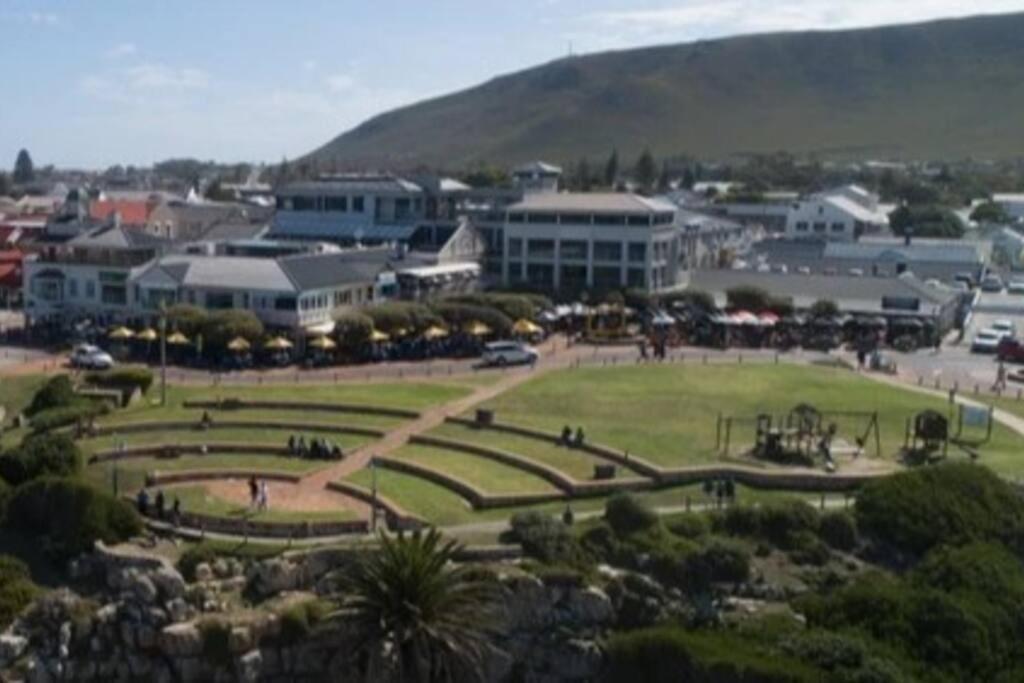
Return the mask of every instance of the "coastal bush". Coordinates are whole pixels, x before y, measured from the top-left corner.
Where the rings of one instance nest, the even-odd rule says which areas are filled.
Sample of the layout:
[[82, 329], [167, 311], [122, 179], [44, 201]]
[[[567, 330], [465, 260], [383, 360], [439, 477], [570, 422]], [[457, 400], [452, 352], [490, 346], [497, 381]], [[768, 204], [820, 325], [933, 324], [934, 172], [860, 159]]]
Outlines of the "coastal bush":
[[208, 316], [205, 310], [197, 306], [186, 304], [179, 304], [169, 307], [166, 314], [168, 329], [178, 331], [187, 336], [192, 338], [201, 333], [204, 324]]
[[81, 399], [75, 393], [73, 384], [69, 375], [57, 375], [46, 382], [35, 394], [29, 406], [25, 412], [30, 417], [47, 410], [70, 405]]
[[460, 328], [474, 322], [479, 322], [489, 327], [496, 336], [507, 336], [511, 331], [513, 321], [501, 311], [491, 307], [459, 303], [445, 302], [432, 305], [433, 312], [440, 316], [449, 327]]
[[579, 567], [589, 564], [579, 542], [569, 528], [560, 521], [548, 515], [534, 511], [515, 513], [510, 520], [510, 529], [503, 537], [504, 541], [520, 543], [526, 555], [544, 563]]
[[819, 526], [819, 534], [822, 540], [832, 548], [843, 551], [851, 551], [857, 546], [858, 536], [855, 517], [848, 511], [831, 511], [821, 515]]
[[390, 334], [403, 329], [408, 332], [418, 332], [442, 322], [441, 318], [429, 308], [423, 304], [410, 302], [389, 302], [365, 308], [361, 312], [372, 320], [374, 329]]
[[67, 434], [34, 434], [28, 437], [18, 446], [0, 455], [0, 477], [12, 486], [18, 486], [29, 480], [42, 476], [70, 476], [76, 474], [81, 468], [81, 454], [76, 444]]
[[330, 611], [330, 606], [323, 601], [314, 599], [291, 605], [281, 612], [279, 616], [280, 622], [280, 639], [283, 645], [293, 645], [299, 643], [309, 636], [313, 629], [326, 618]]
[[123, 392], [133, 392], [137, 387], [143, 395], [148, 391], [154, 380], [154, 372], [147, 368], [130, 368], [117, 368], [104, 371], [86, 373], [85, 379], [87, 383], [99, 387], [121, 390]]
[[80, 421], [85, 422], [110, 411], [107, 403], [99, 401], [92, 401], [85, 399], [79, 399], [74, 403], [62, 406], [54, 407], [36, 413], [31, 419], [31, 427], [35, 433], [42, 433], [75, 424]]
[[42, 477], [28, 482], [16, 488], [8, 504], [7, 525], [26, 534], [35, 535], [44, 550], [60, 560], [91, 550], [97, 539], [109, 543], [121, 542], [141, 532], [142, 524], [134, 508], [125, 502], [84, 482], [65, 478]]
[[213, 547], [202, 543], [194, 545], [190, 546], [182, 552], [177, 563], [177, 568], [185, 579], [190, 582], [196, 581], [196, 567], [200, 564], [204, 563], [211, 564], [220, 556]]
[[674, 534], [681, 537], [693, 540], [701, 538], [707, 535], [710, 531], [710, 525], [706, 515], [691, 513], [686, 513], [670, 518], [666, 523], [667, 528]]
[[198, 628], [200, 635], [203, 658], [215, 667], [222, 668], [228, 667], [232, 662], [232, 655], [230, 647], [230, 638], [231, 628], [229, 624], [215, 619], [208, 619], [199, 623]]
[[335, 326], [334, 335], [340, 347], [346, 350], [356, 350], [368, 343], [374, 328], [374, 322], [372, 318], [362, 313], [345, 313], [335, 320]]
[[651, 508], [638, 499], [626, 493], [616, 493], [606, 502], [604, 518], [615, 532], [621, 536], [632, 534], [652, 528], [658, 523], [658, 516]]
[[32, 581], [28, 568], [23, 562], [11, 556], [5, 555], [0, 555], [0, 629], [4, 628], [28, 606], [35, 597], [39, 594], [39, 590]]

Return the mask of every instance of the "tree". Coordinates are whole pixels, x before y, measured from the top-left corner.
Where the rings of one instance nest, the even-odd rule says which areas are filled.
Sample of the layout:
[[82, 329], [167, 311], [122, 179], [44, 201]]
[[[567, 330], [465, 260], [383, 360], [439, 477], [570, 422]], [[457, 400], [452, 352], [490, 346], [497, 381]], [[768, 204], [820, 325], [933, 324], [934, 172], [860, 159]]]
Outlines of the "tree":
[[727, 306], [736, 309], [741, 309], [753, 312], [760, 312], [771, 308], [772, 299], [768, 292], [758, 287], [748, 286], [738, 286], [727, 290]]
[[26, 149], [21, 149], [18, 154], [14, 166], [13, 179], [16, 184], [24, 184], [32, 182], [35, 178], [34, 166], [31, 157]]
[[220, 179], [215, 179], [207, 188], [205, 194], [205, 198], [211, 201], [222, 202], [231, 202], [236, 200], [237, 198], [233, 193], [225, 189]]
[[574, 175], [573, 181], [574, 189], [581, 192], [587, 192], [591, 190], [593, 185], [593, 178], [589, 163], [586, 158], [581, 158], [577, 164]]
[[11, 183], [10, 178], [8, 174], [0, 171], [0, 196], [4, 196], [9, 194], [11, 190]]
[[693, 169], [689, 166], [684, 170], [681, 182], [681, 187], [687, 190], [692, 190], [692, 189], [696, 182], [696, 175]]
[[188, 336], [192, 337], [201, 332], [203, 326], [207, 318], [207, 314], [205, 310], [196, 306], [187, 304], [178, 304], [170, 307], [167, 311], [167, 315], [168, 329], [178, 331]]
[[838, 306], [835, 301], [827, 299], [819, 299], [810, 307], [809, 312], [811, 318], [818, 319], [835, 318], [839, 313]]
[[987, 201], [980, 204], [974, 209], [970, 215], [970, 220], [983, 224], [1004, 224], [1012, 222], [1011, 218], [1005, 210], [1003, 206], [993, 201]]
[[202, 326], [203, 336], [208, 345], [215, 349], [224, 349], [233, 338], [241, 337], [254, 344], [264, 333], [263, 323], [251, 312], [244, 310], [224, 310], [215, 312], [209, 315]]
[[899, 207], [889, 215], [890, 226], [894, 234], [902, 236], [909, 235], [920, 237], [929, 237], [962, 238], [964, 231], [964, 226], [958, 217], [945, 207], [933, 204], [925, 205], [905, 205]]
[[611, 153], [611, 154], [605, 165], [604, 174], [604, 184], [608, 187], [614, 187], [618, 178], [619, 172], [619, 161], [617, 149]]
[[649, 149], [645, 149], [637, 161], [634, 170], [634, 179], [639, 185], [642, 191], [649, 192], [652, 190], [657, 179], [658, 173], [657, 167], [654, 159]]
[[492, 616], [497, 597], [496, 584], [463, 565], [452, 564], [458, 547], [454, 541], [444, 541], [438, 531], [432, 529], [422, 534], [392, 537], [381, 535], [379, 552], [365, 554], [347, 570], [342, 579], [342, 587], [346, 594], [342, 611], [337, 616], [358, 635], [353, 654], [361, 658], [359, 665], [367, 680], [426, 683], [441, 680], [484, 680], [486, 663], [493, 651], [489, 641], [492, 630]]

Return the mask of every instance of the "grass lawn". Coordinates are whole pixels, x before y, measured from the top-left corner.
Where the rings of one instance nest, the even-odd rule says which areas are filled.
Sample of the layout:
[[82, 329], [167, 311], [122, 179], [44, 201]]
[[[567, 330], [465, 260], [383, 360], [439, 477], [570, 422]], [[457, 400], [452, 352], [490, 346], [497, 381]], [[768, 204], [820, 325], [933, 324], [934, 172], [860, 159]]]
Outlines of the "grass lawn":
[[25, 375], [23, 376], [0, 377], [0, 404], [6, 411], [5, 423], [9, 422], [20, 412], [27, 408], [36, 392], [50, 377], [43, 375]]
[[460, 479], [475, 486], [483, 492], [495, 494], [516, 493], [535, 493], [555, 491], [555, 487], [545, 480], [527, 472], [478, 456], [431, 447], [415, 445], [408, 445], [399, 449], [392, 457], [413, 462], [427, 466]]
[[[160, 444], [169, 445], [215, 443], [237, 443], [286, 446], [288, 437], [295, 432], [291, 430], [253, 428], [248, 429], [172, 430], [108, 435], [93, 439], [84, 439], [79, 441], [80, 448], [86, 453], [114, 449], [123, 441], [128, 447]], [[317, 433], [305, 434], [307, 441], [313, 436], [322, 437], [348, 450], [368, 442], [371, 438], [354, 435]]]
[[[457, 440], [510, 452], [536, 461], [554, 468], [578, 481], [587, 481], [593, 478], [594, 466], [606, 462], [577, 450], [561, 447], [538, 439], [485, 429], [477, 429], [455, 424], [448, 423], [431, 430], [429, 435]], [[628, 476], [624, 471], [621, 476]]]
[[309, 511], [275, 510], [271, 498], [269, 510], [257, 512], [233, 502], [211, 495], [202, 486], [184, 485], [180, 486], [165, 487], [164, 492], [169, 504], [175, 497], [179, 497], [183, 511], [222, 517], [237, 517], [256, 521], [279, 522], [324, 521], [352, 520], [358, 518], [354, 512], [345, 508], [329, 511]]
[[[122, 460], [117, 465], [117, 475], [120, 492], [132, 492], [143, 486], [146, 473], [154, 471], [215, 470], [229, 470], [247, 468], [253, 468], [260, 471], [303, 474], [317, 470], [327, 465], [326, 461], [311, 460], [256, 454], [248, 455], [231, 455], [185, 456], [177, 458], [145, 458]], [[107, 491], [111, 491], [114, 463], [108, 462], [87, 466], [84, 471], [86, 479]]]
[[[495, 410], [497, 420], [557, 432], [566, 424], [583, 427], [590, 440], [631, 452], [668, 468], [715, 461], [716, 418], [719, 413], [750, 418], [762, 412], [783, 416], [798, 403], [809, 403], [824, 411], [878, 411], [883, 457], [894, 458], [902, 445], [906, 418], [926, 408], [946, 411], [945, 401], [883, 385], [841, 369], [780, 364], [776, 365], [718, 366], [682, 365], [571, 369], [546, 374], [492, 400], [485, 406]], [[981, 448], [981, 461], [1002, 473], [1024, 472], [1024, 439], [997, 425], [991, 442]], [[753, 419], [734, 422], [731, 448], [734, 454], [754, 441]], [[840, 436], [850, 442], [863, 433], [867, 421], [853, 418], [827, 420], [837, 422]]]

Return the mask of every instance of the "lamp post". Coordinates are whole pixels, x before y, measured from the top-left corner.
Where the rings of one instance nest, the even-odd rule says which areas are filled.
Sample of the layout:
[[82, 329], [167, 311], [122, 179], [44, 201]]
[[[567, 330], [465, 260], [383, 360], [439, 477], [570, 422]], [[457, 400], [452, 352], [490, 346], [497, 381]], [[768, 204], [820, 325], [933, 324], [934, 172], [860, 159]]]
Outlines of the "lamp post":
[[161, 298], [160, 307], [160, 318], [159, 322], [160, 334], [160, 351], [161, 373], [161, 406], [166, 406], [166, 348], [167, 312], [165, 299]]
[[370, 463], [370, 467], [372, 480], [371, 489], [372, 500], [371, 505], [371, 517], [370, 526], [371, 532], [375, 532], [377, 527], [377, 471], [375, 458], [371, 458]]

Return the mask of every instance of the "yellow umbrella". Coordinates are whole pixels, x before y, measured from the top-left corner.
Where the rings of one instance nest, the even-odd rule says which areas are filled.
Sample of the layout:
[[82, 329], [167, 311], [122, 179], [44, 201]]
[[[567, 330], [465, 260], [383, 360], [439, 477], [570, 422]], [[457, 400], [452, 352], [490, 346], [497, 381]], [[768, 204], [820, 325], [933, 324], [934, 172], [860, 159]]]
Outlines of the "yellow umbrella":
[[158, 340], [158, 334], [154, 329], [150, 328], [146, 328], [138, 333], [135, 338], [142, 341], [150, 342]]
[[389, 335], [383, 332], [374, 329], [370, 336], [370, 342], [382, 342], [387, 341], [390, 339]]
[[186, 345], [190, 343], [189, 338], [180, 332], [175, 332], [166, 338], [167, 343], [173, 345]]
[[277, 351], [291, 349], [293, 345], [290, 341], [282, 337], [277, 337], [268, 341], [264, 344], [264, 348]]
[[135, 336], [133, 331], [126, 327], [122, 326], [114, 329], [109, 333], [109, 338], [116, 340], [125, 340], [133, 338]]
[[409, 332], [409, 330], [405, 328], [400, 328], [393, 331], [391, 334], [392, 337], [399, 338], [407, 336]]
[[474, 321], [464, 329], [468, 335], [480, 337], [489, 335], [493, 332], [490, 327], [483, 323], [478, 321]]
[[525, 318], [515, 322], [512, 329], [515, 334], [524, 335], [540, 334], [543, 330], [539, 325]]
[[251, 344], [244, 338], [240, 337], [236, 337], [227, 344], [227, 348], [232, 351], [240, 352], [249, 350], [251, 348]]
[[428, 340], [433, 340], [447, 337], [449, 333], [446, 329], [436, 325], [430, 327], [423, 332], [422, 336]]
[[325, 336], [319, 336], [308, 343], [309, 347], [326, 351], [336, 348], [337, 344], [329, 338]]

